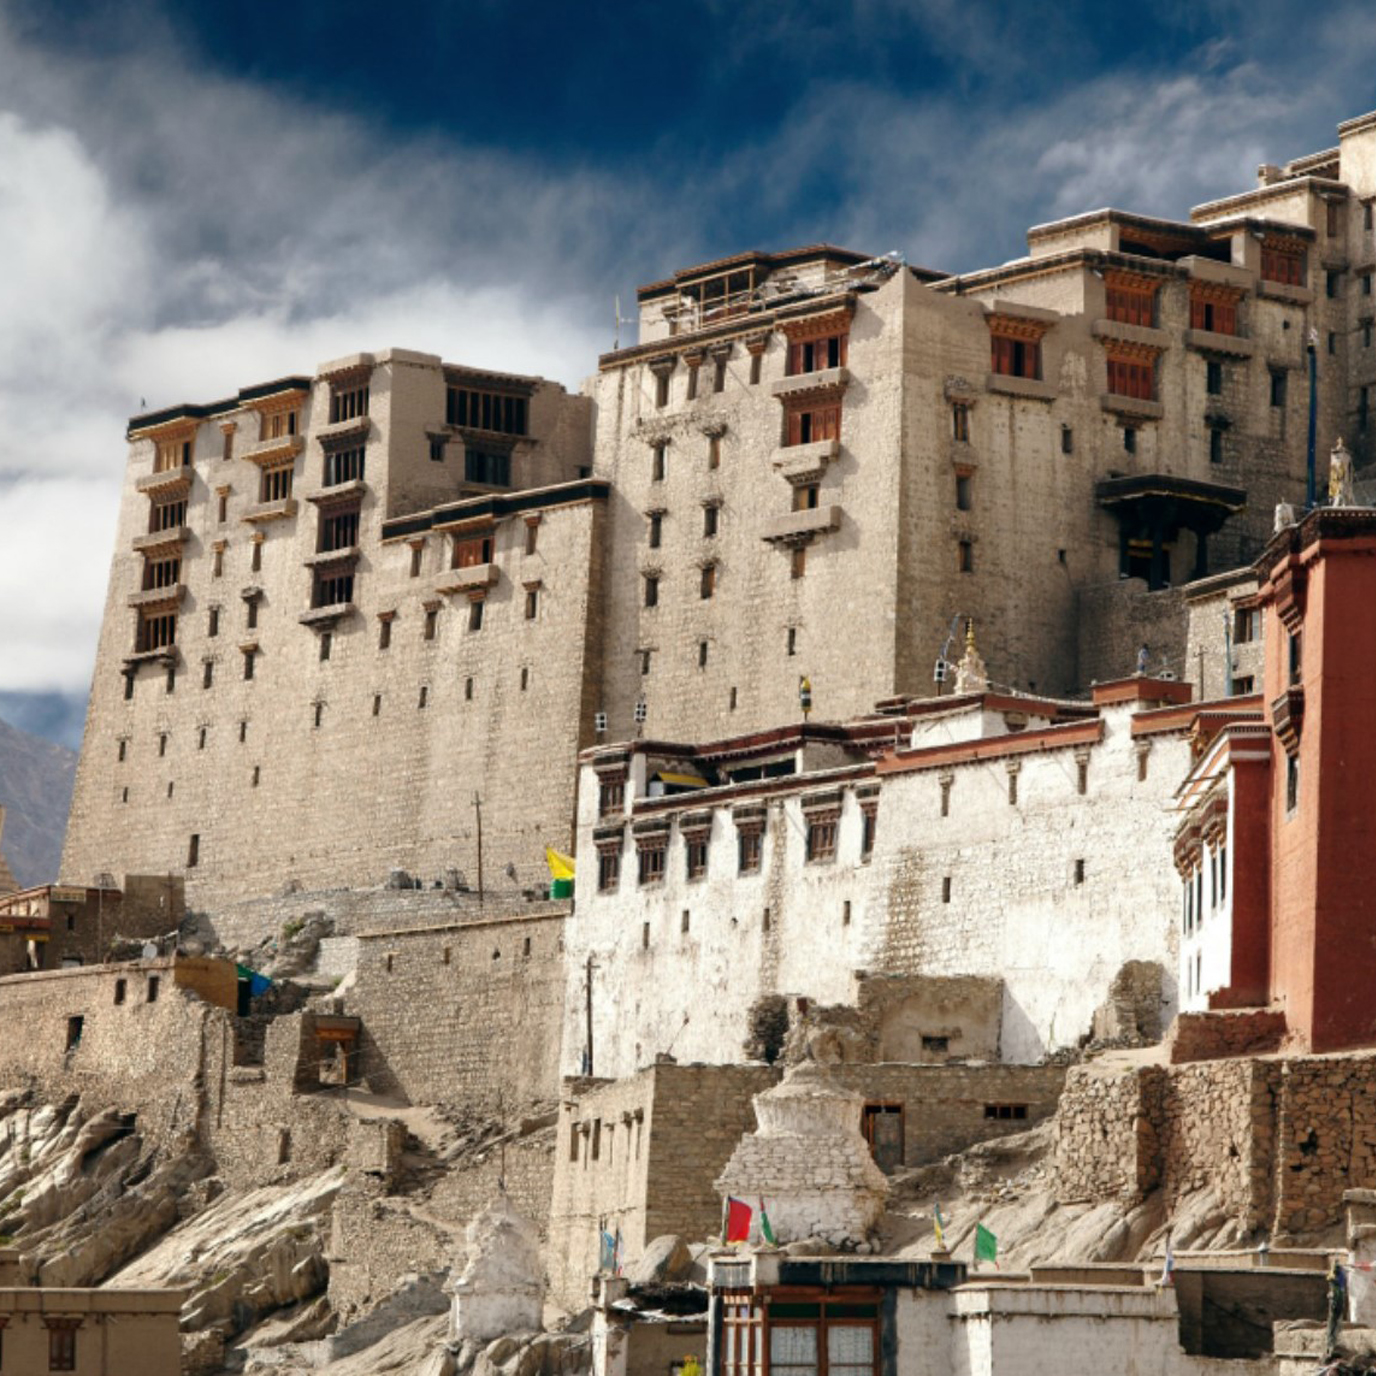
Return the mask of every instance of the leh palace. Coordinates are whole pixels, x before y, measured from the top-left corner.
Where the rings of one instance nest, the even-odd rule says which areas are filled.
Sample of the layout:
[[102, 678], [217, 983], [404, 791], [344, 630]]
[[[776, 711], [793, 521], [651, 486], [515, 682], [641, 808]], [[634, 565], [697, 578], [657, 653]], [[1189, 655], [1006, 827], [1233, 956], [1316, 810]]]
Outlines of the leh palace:
[[23, 891], [0, 871], [0, 1371], [424, 1373], [428, 1376], [1037, 1376], [1102, 1369], [1181, 1376], [1289, 1376], [1376, 1371], [1376, 115], [1341, 123], [1336, 147], [1258, 170], [1257, 184], [1168, 221], [1105, 208], [1028, 230], [1026, 257], [958, 276], [827, 243], [688, 266], [638, 290], [638, 339], [601, 357], [580, 391], [483, 367], [481, 340], [456, 343], [456, 360], [391, 347], [134, 418], [100, 642], [61, 873]]

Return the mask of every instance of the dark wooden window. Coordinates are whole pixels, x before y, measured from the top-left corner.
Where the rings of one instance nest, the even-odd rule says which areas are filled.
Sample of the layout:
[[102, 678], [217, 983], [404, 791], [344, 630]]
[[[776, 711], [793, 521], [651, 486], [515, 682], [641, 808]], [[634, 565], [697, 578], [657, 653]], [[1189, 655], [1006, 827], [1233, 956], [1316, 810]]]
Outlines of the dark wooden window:
[[739, 829], [738, 836], [738, 872], [742, 874], [755, 873], [761, 869], [762, 859], [762, 830], [755, 827]]
[[786, 420], [785, 444], [789, 446], [838, 439], [841, 425], [841, 404], [835, 403], [809, 409], [798, 409], [789, 411]]
[[846, 362], [848, 337], [846, 333], [837, 333], [817, 338], [793, 342], [789, 345], [785, 370], [789, 376], [801, 375], [820, 370], [844, 366]]
[[[141, 653], [170, 648], [176, 641], [177, 615], [173, 612], [152, 612], [145, 610], [140, 613], [137, 640], [137, 652]], [[132, 696], [131, 692], [125, 696]]]
[[367, 383], [361, 384], [348, 384], [332, 389], [329, 417], [329, 424], [356, 419], [369, 415], [369, 387]]
[[705, 877], [707, 869], [708, 853], [708, 836], [704, 833], [693, 833], [685, 839], [686, 877], [690, 880], [696, 880]]
[[324, 486], [335, 486], [346, 482], [363, 480], [365, 473], [365, 447], [360, 445], [346, 449], [327, 451], [324, 457]]
[[1237, 334], [1237, 314], [1235, 302], [1210, 299], [1194, 295], [1191, 300], [1191, 329], [1233, 336]]
[[1106, 292], [1106, 305], [1108, 320], [1136, 326], [1153, 327], [1155, 323], [1155, 290], [1150, 287], [1120, 284], [1108, 285]]
[[996, 335], [991, 337], [991, 364], [993, 373], [1036, 380], [1041, 377], [1041, 353], [1039, 341]]
[[1261, 250], [1261, 279], [1285, 285], [1303, 286], [1305, 275], [1305, 255], [1303, 249], [1263, 243]]
[[346, 604], [353, 601], [354, 572], [352, 568], [340, 569], [337, 566], [331, 569], [317, 571], [314, 578], [312, 606], [316, 608]]
[[661, 882], [665, 873], [666, 847], [664, 843], [640, 848], [638, 859], [639, 870], [638, 879], [639, 884], [644, 885]]
[[838, 819], [832, 814], [811, 817], [807, 818], [806, 847], [806, 861], [811, 862], [829, 861], [835, 859], [838, 824]]
[[470, 448], [465, 449], [465, 481], [483, 485], [509, 487], [511, 483], [511, 453]]
[[619, 886], [621, 852], [619, 847], [615, 848], [600, 848], [598, 854], [598, 890], [604, 892], [615, 890]]
[[969, 442], [969, 429], [970, 407], [968, 403], [959, 402], [953, 404], [951, 409], [953, 440], [960, 442]]
[[469, 568], [478, 567], [491, 563], [493, 548], [493, 537], [489, 534], [454, 540], [452, 568]]
[[360, 513], [358, 506], [323, 515], [320, 526], [319, 552], [331, 552], [351, 548], [358, 544]]
[[1110, 355], [1107, 361], [1108, 390], [1111, 394], [1147, 401], [1154, 400], [1155, 367], [1152, 362], [1139, 359]]
[[446, 401], [446, 423], [472, 429], [521, 436], [527, 435], [527, 398], [460, 387], [448, 387]]
[[260, 501], [265, 503], [285, 500], [292, 496], [294, 469], [292, 463], [263, 469], [260, 482]]

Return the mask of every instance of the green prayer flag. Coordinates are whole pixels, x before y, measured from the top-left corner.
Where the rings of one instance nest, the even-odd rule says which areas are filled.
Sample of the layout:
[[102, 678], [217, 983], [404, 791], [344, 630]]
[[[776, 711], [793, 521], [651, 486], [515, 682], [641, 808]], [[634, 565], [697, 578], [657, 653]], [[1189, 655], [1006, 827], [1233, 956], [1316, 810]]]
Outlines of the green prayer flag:
[[760, 1212], [760, 1230], [763, 1241], [770, 1246], [776, 1245], [776, 1239], [765, 1208], [764, 1200], [761, 1196], [759, 1200]]
[[976, 1224], [974, 1253], [976, 1261], [987, 1261], [997, 1264], [997, 1237], [981, 1223]]

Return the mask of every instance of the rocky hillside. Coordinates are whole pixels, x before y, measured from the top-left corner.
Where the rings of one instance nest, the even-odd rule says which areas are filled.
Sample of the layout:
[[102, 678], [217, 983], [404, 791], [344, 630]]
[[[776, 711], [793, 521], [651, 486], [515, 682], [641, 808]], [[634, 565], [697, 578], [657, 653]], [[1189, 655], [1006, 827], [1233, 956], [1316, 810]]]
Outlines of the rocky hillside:
[[[72, 793], [77, 756], [75, 751], [21, 731], [0, 720], [0, 806], [5, 807], [5, 824], [0, 846], [18, 883], [24, 887], [56, 880]], [[91, 876], [73, 876], [87, 881]]]

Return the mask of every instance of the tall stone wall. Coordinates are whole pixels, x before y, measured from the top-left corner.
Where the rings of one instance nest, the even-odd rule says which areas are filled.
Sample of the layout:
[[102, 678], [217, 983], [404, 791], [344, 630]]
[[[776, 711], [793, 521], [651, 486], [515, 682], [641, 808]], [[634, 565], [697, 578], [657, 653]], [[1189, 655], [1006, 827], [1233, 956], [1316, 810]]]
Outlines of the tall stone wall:
[[362, 1020], [359, 1073], [376, 1092], [403, 1095], [415, 1102], [447, 1102], [496, 1108], [499, 1095], [507, 1105], [556, 1096], [565, 969], [562, 945], [564, 912], [556, 909], [540, 916], [479, 919], [460, 924], [362, 935], [356, 981], [345, 1006]]
[[[398, 352], [355, 362], [371, 379], [370, 411], [349, 443], [367, 447], [363, 480], [326, 486], [326, 448], [341, 437], [329, 418], [331, 382], [323, 374], [302, 395], [299, 436], [262, 442], [253, 404], [225, 404], [212, 418], [190, 419], [184, 519], [152, 553], [155, 430], [134, 428], [85, 736], [62, 868], [83, 883], [100, 870], [186, 874], [188, 904], [199, 911], [245, 895], [279, 893], [284, 885], [379, 884], [395, 866], [432, 878], [456, 868], [476, 887], [479, 795], [487, 877], [495, 888], [513, 865], [519, 887], [544, 878], [543, 847], [570, 848], [577, 747], [592, 737], [585, 706], [591, 598], [596, 592], [606, 485], [574, 482], [536, 495], [484, 495], [437, 523], [421, 518], [394, 534], [383, 522], [465, 496], [464, 436], [446, 424], [444, 375], [438, 358]], [[526, 458], [530, 485], [571, 481], [589, 461], [590, 402], [533, 379], [541, 404], [531, 408], [532, 439], [517, 445], [515, 481]], [[326, 548], [325, 523], [341, 501], [359, 510], [352, 598], [336, 618], [310, 623], [317, 555]], [[173, 662], [136, 656], [136, 626], [147, 561], [180, 554], [179, 582], [165, 593], [178, 618]], [[294, 453], [292, 497], [265, 504], [259, 458]], [[475, 531], [491, 538], [490, 559], [466, 582], [454, 574], [458, 542]], [[468, 593], [483, 597], [479, 625]], [[432, 462], [430, 438], [448, 441]]]
[[1183, 681], [1197, 682], [1195, 667], [1186, 662], [1186, 605], [1184, 593], [1178, 587], [1149, 592], [1145, 580], [1134, 578], [1083, 586], [1076, 594], [1080, 679], [1084, 684], [1117, 680], [1136, 671], [1140, 647], [1145, 644], [1149, 653], [1149, 673], [1168, 671]]

